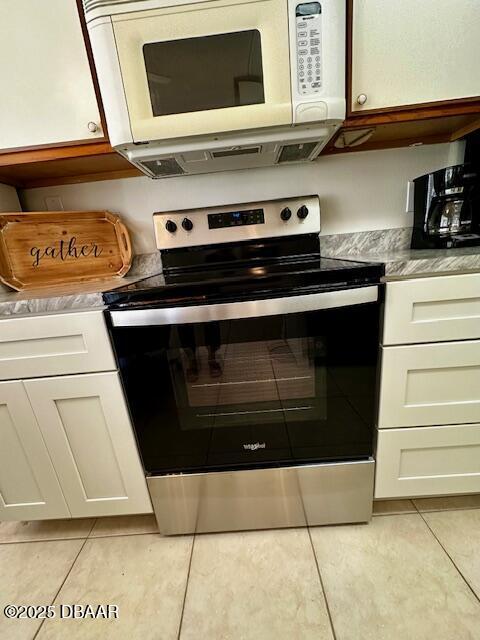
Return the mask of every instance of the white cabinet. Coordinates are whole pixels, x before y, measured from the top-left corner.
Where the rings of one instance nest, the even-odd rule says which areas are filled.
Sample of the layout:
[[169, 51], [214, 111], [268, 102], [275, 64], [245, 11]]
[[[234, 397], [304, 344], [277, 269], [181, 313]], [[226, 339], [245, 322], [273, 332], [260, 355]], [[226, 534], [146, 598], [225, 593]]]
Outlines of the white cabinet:
[[352, 111], [358, 111], [403, 106], [480, 96], [480, 75], [477, 68], [480, 57], [480, 12], [478, 0], [389, 0], [353, 0], [352, 63]]
[[379, 428], [387, 428], [480, 422], [480, 341], [462, 341], [409, 346], [383, 347], [382, 354], [380, 399], [378, 424]]
[[[0, 104], [0, 149], [29, 147], [103, 138], [99, 111], [80, 22], [76, 0], [15, 0], [0, 3], [0, 23], [1, 27], [0, 50], [0, 85], [2, 89]], [[98, 127], [92, 132], [89, 127]]]
[[480, 424], [413, 428], [407, 429], [381, 430], [378, 435], [375, 498], [407, 497], [458, 494], [473, 492], [480, 492]]
[[0, 520], [25, 520], [151, 513], [152, 507], [128, 412], [102, 311], [91, 311], [4, 319], [0, 320], [0, 379], [16, 377], [23, 379], [0, 383]]
[[384, 328], [383, 333], [383, 344], [387, 345], [472, 339], [480, 339], [480, 273], [434, 277], [388, 283], [386, 291]]
[[54, 469], [24, 387], [20, 381], [0, 383], [0, 521], [58, 518], [71, 517], [65, 501]]
[[102, 311], [91, 311], [19, 318], [15, 317], [0, 320], [0, 380], [112, 370], [116, 367]]
[[151, 512], [152, 509], [143, 472], [117, 372], [28, 380], [24, 382], [28, 395], [72, 515], [76, 517], [115, 515]]
[[375, 487], [375, 498], [390, 498], [443, 495], [480, 492], [480, 273], [441, 276], [386, 283], [386, 292], [380, 382]]

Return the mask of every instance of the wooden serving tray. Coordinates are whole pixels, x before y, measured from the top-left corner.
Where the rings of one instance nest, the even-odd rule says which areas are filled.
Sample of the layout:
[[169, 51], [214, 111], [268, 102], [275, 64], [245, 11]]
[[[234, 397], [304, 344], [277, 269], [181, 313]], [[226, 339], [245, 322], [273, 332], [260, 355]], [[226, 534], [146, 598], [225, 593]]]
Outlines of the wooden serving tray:
[[131, 266], [132, 252], [129, 232], [118, 216], [107, 211], [63, 212], [33, 212], [0, 214], [0, 281], [16, 290], [21, 290], [102, 279], [125, 275]]

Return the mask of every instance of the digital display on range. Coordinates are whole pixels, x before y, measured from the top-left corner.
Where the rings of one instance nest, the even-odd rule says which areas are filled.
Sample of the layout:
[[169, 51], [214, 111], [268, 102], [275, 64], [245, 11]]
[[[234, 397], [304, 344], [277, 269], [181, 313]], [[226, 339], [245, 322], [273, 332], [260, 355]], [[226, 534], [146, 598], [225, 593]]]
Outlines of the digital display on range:
[[245, 225], [262, 224], [265, 222], [263, 209], [253, 209], [251, 210], [247, 210], [214, 214], [208, 214], [208, 221], [209, 229], [215, 229]]

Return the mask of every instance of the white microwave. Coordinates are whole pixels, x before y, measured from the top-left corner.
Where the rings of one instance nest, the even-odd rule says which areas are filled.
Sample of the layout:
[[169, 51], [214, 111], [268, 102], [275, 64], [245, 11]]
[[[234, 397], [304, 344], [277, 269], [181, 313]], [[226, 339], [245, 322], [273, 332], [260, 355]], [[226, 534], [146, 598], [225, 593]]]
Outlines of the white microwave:
[[161, 177], [314, 160], [345, 118], [345, 0], [158, 0], [83, 0], [86, 19], [112, 146], [150, 177]]

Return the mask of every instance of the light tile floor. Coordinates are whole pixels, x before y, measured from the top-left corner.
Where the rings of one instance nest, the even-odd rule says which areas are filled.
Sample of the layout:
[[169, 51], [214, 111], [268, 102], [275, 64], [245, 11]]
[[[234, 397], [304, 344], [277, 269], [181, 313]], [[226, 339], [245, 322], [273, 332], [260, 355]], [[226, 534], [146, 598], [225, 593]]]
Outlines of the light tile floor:
[[[171, 537], [158, 536], [153, 516], [147, 516], [22, 523], [0, 523], [0, 640], [111, 640], [288, 640], [480, 640], [480, 496], [376, 502], [371, 524]], [[9, 604], [116, 604], [119, 608], [119, 620], [7, 620], [2, 611]]]

